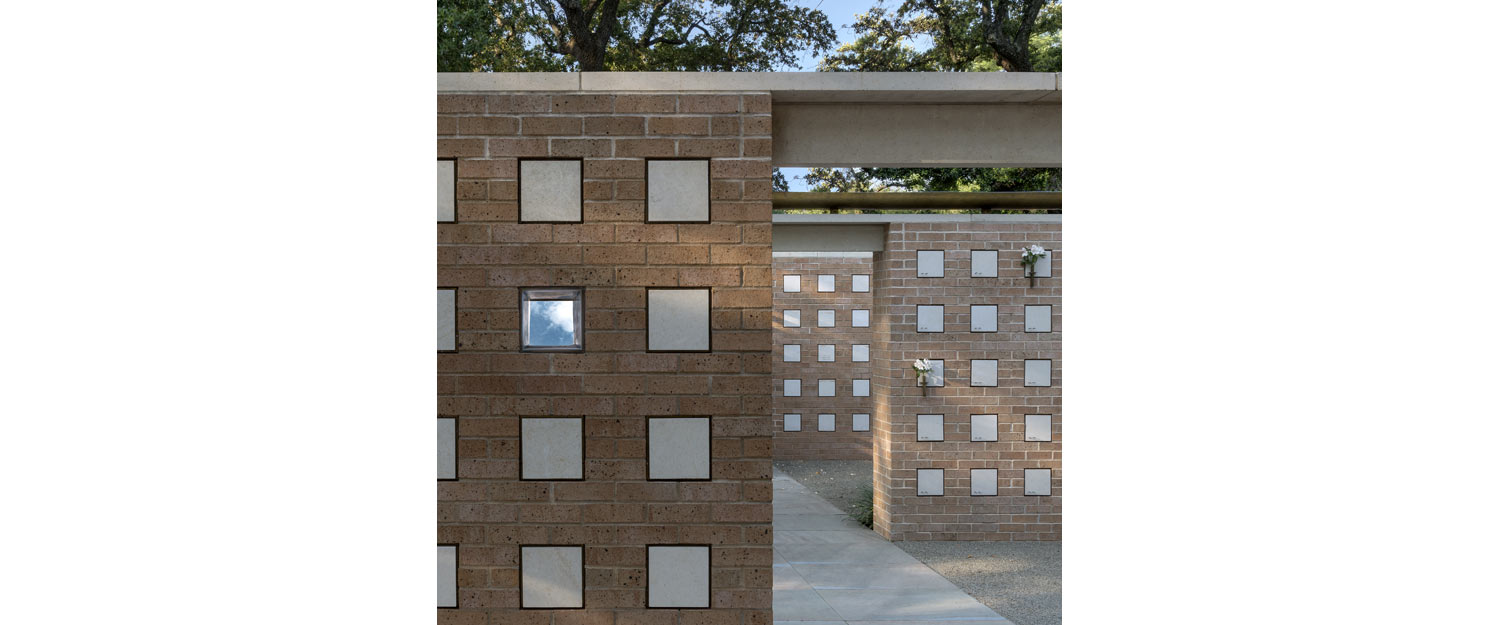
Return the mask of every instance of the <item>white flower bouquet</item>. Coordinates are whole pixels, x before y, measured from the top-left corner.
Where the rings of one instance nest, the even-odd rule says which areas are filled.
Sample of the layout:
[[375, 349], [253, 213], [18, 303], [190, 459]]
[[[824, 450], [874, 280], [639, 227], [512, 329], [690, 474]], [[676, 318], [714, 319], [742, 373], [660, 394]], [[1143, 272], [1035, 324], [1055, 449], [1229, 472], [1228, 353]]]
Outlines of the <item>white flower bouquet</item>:
[[932, 364], [926, 359], [918, 359], [913, 362], [912, 367], [917, 374], [919, 386], [925, 386], [927, 377], [933, 370]]
[[1022, 248], [1022, 260], [1025, 276], [1031, 279], [1031, 283], [1034, 287], [1035, 281], [1035, 266], [1038, 261], [1045, 257], [1046, 253], [1045, 249], [1038, 245], [1033, 244], [1027, 247]]

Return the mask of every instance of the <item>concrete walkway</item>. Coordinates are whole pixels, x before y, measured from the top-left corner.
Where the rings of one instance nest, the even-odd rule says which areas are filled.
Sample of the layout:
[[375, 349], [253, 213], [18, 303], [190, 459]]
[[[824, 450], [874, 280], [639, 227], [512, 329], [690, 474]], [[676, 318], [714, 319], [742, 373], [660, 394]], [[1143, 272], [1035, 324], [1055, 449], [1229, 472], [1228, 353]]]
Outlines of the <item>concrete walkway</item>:
[[920, 562], [856, 522], [779, 470], [774, 472], [774, 554], [773, 616], [775, 625], [1014, 625]]

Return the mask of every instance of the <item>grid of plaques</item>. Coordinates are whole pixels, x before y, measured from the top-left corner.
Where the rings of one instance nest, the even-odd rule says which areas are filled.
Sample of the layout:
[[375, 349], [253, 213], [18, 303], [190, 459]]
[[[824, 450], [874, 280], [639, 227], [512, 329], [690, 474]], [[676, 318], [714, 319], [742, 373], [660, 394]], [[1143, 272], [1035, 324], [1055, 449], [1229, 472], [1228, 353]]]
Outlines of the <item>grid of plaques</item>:
[[[915, 332], [920, 333], [944, 333], [947, 329], [945, 320], [952, 304], [921, 304], [916, 306]], [[999, 305], [976, 303], [967, 306], [970, 333], [999, 333]], [[999, 387], [1000, 363], [999, 359], [969, 358], [969, 387]], [[1023, 359], [1022, 364], [1022, 387], [1052, 387], [1052, 361], [1048, 359]], [[1021, 322], [1025, 333], [1052, 333], [1052, 305], [1023, 305]], [[972, 414], [968, 430], [970, 442], [999, 442], [999, 414]], [[996, 496], [999, 492], [999, 470], [995, 468], [970, 468], [969, 473], [970, 496]], [[970, 250], [970, 278], [999, 278], [999, 252], [995, 250]], [[918, 442], [945, 442], [946, 417], [942, 414], [917, 414], [916, 438]], [[947, 275], [944, 250], [917, 250], [917, 278], [941, 278]], [[917, 496], [941, 496], [945, 494], [946, 472], [940, 468], [922, 468], [917, 470]], [[1024, 417], [1024, 442], [1052, 442], [1052, 414], [1029, 414]], [[1023, 471], [1023, 494], [1027, 496], [1049, 496], [1051, 492], [1051, 470], [1028, 468]], [[944, 386], [944, 360], [929, 359], [933, 366], [926, 385], [937, 387]], [[1049, 249], [1035, 265], [1035, 277], [1051, 277], [1051, 252]]]
[[[837, 274], [811, 273], [807, 282], [814, 285], [817, 293], [836, 293], [840, 285]], [[829, 343], [815, 343], [809, 346], [815, 349], [815, 363], [833, 363], [838, 361], [839, 355], [837, 345]], [[836, 309], [815, 308], [813, 320], [817, 328], [837, 328], [839, 321]], [[837, 379], [816, 379], [816, 397], [839, 397], [841, 389]], [[850, 309], [848, 328], [870, 328], [871, 311], [867, 308]], [[803, 293], [804, 275], [788, 273], [782, 276], [781, 289], [783, 293]], [[782, 348], [782, 363], [803, 363], [803, 345], [799, 343], [785, 343]], [[870, 397], [870, 378], [854, 378], [848, 388], [841, 390], [852, 397]], [[856, 343], [850, 346], [847, 358], [852, 363], [870, 363], [870, 344]], [[801, 378], [787, 378], [782, 380], [782, 396], [790, 398], [802, 397], [803, 387]], [[783, 328], [802, 328], [802, 309], [782, 309], [781, 318]], [[870, 293], [870, 274], [852, 274], [848, 288], [851, 293]], [[818, 413], [815, 431], [828, 432], [837, 431], [837, 415], [833, 413]], [[784, 413], [782, 432], [803, 432], [802, 413]], [[850, 430], [856, 432], [869, 432], [869, 413], [853, 413], [851, 417]]]
[[[584, 481], [585, 438], [582, 417], [520, 417], [518, 479], [524, 481]], [[520, 545], [520, 608], [525, 609], [581, 609], [585, 607], [584, 547], [580, 545]], [[711, 352], [710, 318], [712, 291], [707, 288], [646, 288], [647, 351], [658, 352]], [[648, 417], [647, 470], [649, 481], [711, 481], [711, 416]], [[521, 159], [519, 163], [519, 223], [582, 223], [582, 159]], [[647, 223], [710, 223], [709, 159], [647, 159]], [[521, 351], [584, 351], [584, 293], [582, 288], [540, 288], [521, 290]], [[702, 545], [649, 545], [647, 608], [710, 608], [709, 547]], [[437, 549], [437, 608], [459, 608], [459, 544], [438, 544]], [[463, 478], [458, 456], [460, 433], [458, 418], [437, 418], [437, 480], [450, 481]], [[459, 352], [457, 325], [457, 288], [437, 289], [437, 351]], [[437, 222], [457, 223], [459, 215], [456, 198], [457, 160], [437, 160]]]

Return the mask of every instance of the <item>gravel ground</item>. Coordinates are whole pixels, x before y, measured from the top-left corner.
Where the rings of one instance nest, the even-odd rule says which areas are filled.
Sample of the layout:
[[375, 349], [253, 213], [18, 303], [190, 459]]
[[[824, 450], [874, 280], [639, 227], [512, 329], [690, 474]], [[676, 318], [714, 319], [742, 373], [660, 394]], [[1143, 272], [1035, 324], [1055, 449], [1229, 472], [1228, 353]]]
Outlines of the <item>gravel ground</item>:
[[862, 460], [787, 461], [774, 461], [774, 466], [789, 475], [798, 482], [836, 507], [847, 512], [857, 497], [861, 486], [871, 485], [873, 480], [873, 461]]
[[985, 605], [1020, 625], [1057, 625], [1061, 624], [1061, 542], [989, 542], [907, 541], [893, 543], [924, 563]]
[[[1019, 625], [1061, 625], [1061, 542], [968, 542], [920, 541], [893, 543], [930, 567], [982, 603]], [[847, 511], [863, 485], [871, 485], [873, 468], [871, 461], [775, 461], [775, 466], [835, 506]]]

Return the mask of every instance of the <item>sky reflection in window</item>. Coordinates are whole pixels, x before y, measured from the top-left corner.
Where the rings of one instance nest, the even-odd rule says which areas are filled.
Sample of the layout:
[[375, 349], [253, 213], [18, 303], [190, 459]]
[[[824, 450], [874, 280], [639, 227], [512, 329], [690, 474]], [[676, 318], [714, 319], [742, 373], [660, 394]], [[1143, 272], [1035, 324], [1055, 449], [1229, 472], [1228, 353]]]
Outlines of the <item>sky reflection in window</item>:
[[526, 342], [527, 346], [544, 347], [570, 346], [575, 344], [573, 309], [575, 303], [571, 300], [534, 300], [529, 302], [529, 336]]

